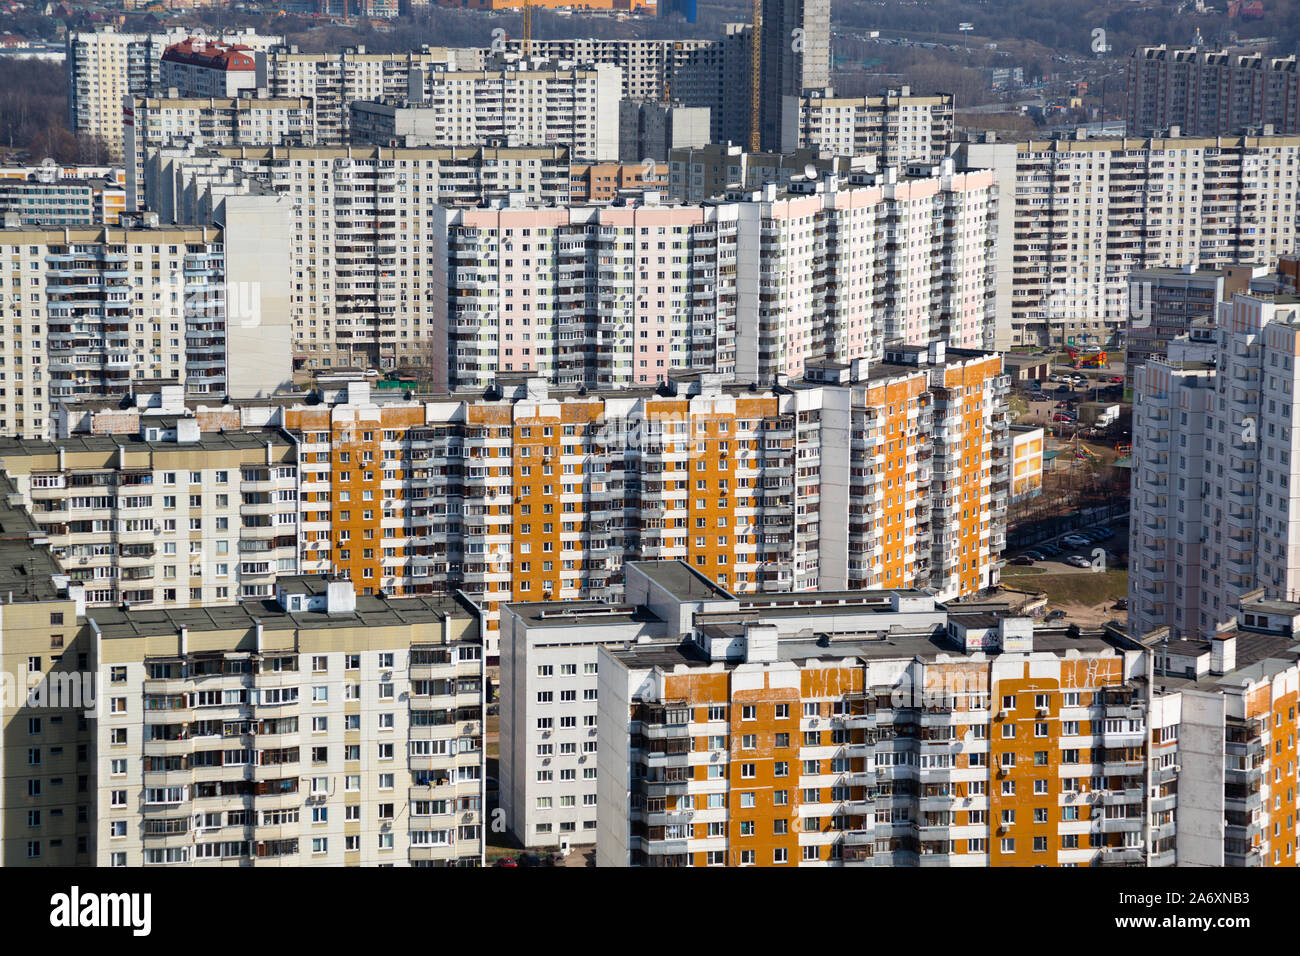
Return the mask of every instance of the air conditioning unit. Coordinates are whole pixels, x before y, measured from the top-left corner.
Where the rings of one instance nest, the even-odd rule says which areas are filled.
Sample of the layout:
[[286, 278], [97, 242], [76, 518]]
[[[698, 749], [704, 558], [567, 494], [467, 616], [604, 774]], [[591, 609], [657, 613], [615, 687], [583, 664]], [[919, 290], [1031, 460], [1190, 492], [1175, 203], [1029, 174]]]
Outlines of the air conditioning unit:
[[1045, 707], [1041, 707], [1036, 709], [1036, 714], [1039, 716], [1048, 716], [1049, 712], [1049, 708]]
[[995, 719], [1000, 720], [1004, 719], [1008, 713], [1004, 710], [999, 710], [996, 715]]

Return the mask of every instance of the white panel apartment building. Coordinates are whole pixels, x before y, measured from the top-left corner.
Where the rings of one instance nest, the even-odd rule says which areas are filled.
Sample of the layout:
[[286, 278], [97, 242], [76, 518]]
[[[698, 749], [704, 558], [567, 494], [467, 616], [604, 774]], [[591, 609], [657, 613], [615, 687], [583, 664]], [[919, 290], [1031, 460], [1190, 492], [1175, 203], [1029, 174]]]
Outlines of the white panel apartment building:
[[164, 147], [187, 143], [198, 145], [231, 146], [246, 145], [259, 146], [315, 142], [316, 136], [313, 104], [310, 98], [265, 98], [253, 91], [234, 98], [173, 96], [133, 98], [125, 103], [125, 131], [127, 206], [128, 210], [142, 208], [146, 162], [151, 151]]
[[1203, 638], [1231, 613], [1243, 594], [1262, 587], [1268, 596], [1291, 601], [1300, 593], [1300, 533], [1293, 493], [1300, 474], [1295, 458], [1296, 391], [1300, 381], [1295, 367], [1300, 348], [1296, 322], [1300, 298], [1238, 293], [1221, 306], [1212, 354], [1179, 351], [1177, 360], [1149, 362], [1137, 375], [1134, 421], [1133, 502], [1130, 545], [1139, 557], [1130, 578], [1130, 609], [1135, 631], [1166, 625], [1178, 636]]
[[361, 144], [423, 146], [471, 146], [487, 144], [522, 146], [563, 146], [571, 149], [576, 160], [611, 161], [618, 160], [620, 84], [618, 67], [603, 64], [588, 67], [536, 62], [528, 67], [517, 63], [498, 69], [413, 71], [410, 94], [378, 101], [359, 100], [351, 102], [350, 141]]
[[457, 148], [295, 147], [199, 149], [182, 147], [153, 151], [146, 174], [148, 204], [164, 221], [205, 222], [222, 195], [271, 190], [293, 202], [289, 244], [293, 351], [297, 364], [310, 368], [415, 366], [429, 370], [434, 381], [446, 381], [446, 334], [433, 322], [443, 311], [433, 293], [444, 285], [437, 277], [442, 261], [432, 256], [428, 238], [446, 214], [441, 207], [499, 202], [512, 195], [544, 206], [565, 206], [569, 196], [570, 153], [564, 148], [461, 147]]
[[[0, 229], [0, 350], [10, 377], [0, 401], [0, 426], [7, 435], [45, 438], [56, 400], [125, 393], [133, 379], [179, 380], [192, 395], [267, 395], [289, 378], [290, 362], [273, 352], [288, 345], [287, 267], [282, 227], [289, 211], [273, 199], [251, 198], [231, 202], [234, 227], [228, 234], [214, 227], [138, 228]], [[231, 365], [230, 356], [245, 350], [255, 355], [267, 350], [264, 361]], [[241, 245], [239, 254], [227, 254], [228, 241]]]
[[1065, 345], [1069, 341], [1113, 345], [1129, 317], [1127, 274], [1135, 270], [1191, 264], [1207, 269], [1242, 263], [1268, 263], [1296, 250], [1300, 189], [1300, 138], [1293, 136], [1194, 138], [1173, 135], [1163, 139], [1087, 139], [1001, 143], [994, 141], [960, 143], [956, 152], [959, 168], [992, 169], [999, 192], [999, 219], [996, 238], [997, 302], [997, 347]]
[[[715, 39], [646, 40], [634, 39], [577, 39], [531, 40], [531, 56], [584, 64], [608, 64], [620, 68], [622, 78], [621, 97], [630, 100], [661, 101], [668, 97], [689, 107], [707, 107], [710, 111], [710, 142], [747, 142], [749, 126], [750, 42], [751, 34], [749, 24], [723, 24], [723, 35]], [[522, 53], [522, 40], [507, 40], [506, 48], [512, 56]]]
[[67, 55], [69, 127], [73, 132], [101, 137], [119, 159], [124, 155], [123, 98], [130, 96], [147, 96], [159, 88], [161, 59], [167, 47], [191, 37], [235, 43], [259, 51], [284, 42], [282, 37], [257, 35], [251, 28], [240, 32], [215, 33], [177, 29], [157, 34], [120, 33], [106, 26], [92, 32], [82, 31], [69, 33]]
[[0, 439], [0, 458], [16, 492], [23, 495], [70, 580], [86, 587], [86, 600], [95, 605], [129, 604], [134, 607], [183, 607], [260, 601], [274, 596], [276, 579], [295, 575], [298, 567], [298, 455], [292, 442], [278, 428], [203, 432], [195, 418], [146, 425], [135, 434], [64, 437], [56, 443]]
[[292, 46], [279, 46], [257, 56], [257, 88], [266, 90], [273, 97], [307, 98], [315, 106], [313, 121], [320, 143], [340, 144], [348, 142], [349, 103], [356, 101], [370, 101], [408, 96], [413, 71], [420, 74], [440, 66], [463, 70], [483, 68], [484, 50], [424, 47], [417, 51], [398, 53], [367, 53], [364, 46], [331, 53], [304, 53]]
[[93, 609], [94, 657], [104, 673], [108, 704], [93, 725], [95, 858], [100, 867], [170, 865], [364, 866], [480, 866], [483, 861], [483, 669], [477, 609], [462, 597], [383, 599], [357, 597], [350, 582], [298, 577], [281, 582], [274, 603], [228, 608], [214, 616], [200, 610], [166, 610], [144, 616], [115, 609]]
[[838, 155], [875, 155], [880, 165], [900, 165], [910, 162], [938, 162], [948, 155], [953, 132], [953, 98], [951, 94], [913, 95], [908, 86], [877, 96], [837, 97], [832, 90], [807, 91], [803, 96], [787, 98], [786, 109], [794, 113], [794, 120], [783, 124], [783, 151], [799, 148], [826, 150]]

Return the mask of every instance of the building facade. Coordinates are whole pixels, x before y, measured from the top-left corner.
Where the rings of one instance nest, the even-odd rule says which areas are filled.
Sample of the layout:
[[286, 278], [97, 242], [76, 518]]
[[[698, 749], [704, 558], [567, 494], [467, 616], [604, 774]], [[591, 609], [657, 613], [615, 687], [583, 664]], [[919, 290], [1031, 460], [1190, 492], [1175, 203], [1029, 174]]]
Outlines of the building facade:
[[31, 227], [0, 228], [0, 316], [7, 332], [0, 337], [0, 351], [13, 375], [0, 398], [0, 421], [6, 434], [34, 438], [46, 437], [55, 402], [80, 396], [124, 395], [133, 379], [179, 380], [190, 393], [216, 396], [269, 394], [288, 380], [290, 364], [276, 352], [288, 346], [286, 208], [271, 201], [232, 202], [220, 212], [226, 227], [151, 228], [147, 227], [46, 229]]
[[901, 165], [911, 162], [938, 162], [949, 155], [953, 134], [953, 98], [951, 94], [913, 95], [907, 86], [878, 96], [837, 97], [831, 89], [804, 91], [785, 107], [795, 112], [795, 120], [784, 125], [782, 150], [787, 152], [799, 148], [825, 151], [838, 155], [854, 156], [872, 155], [880, 165]]
[[476, 70], [484, 67], [485, 53], [484, 49], [429, 47], [403, 53], [372, 53], [361, 46], [330, 53], [304, 53], [294, 46], [279, 45], [257, 55], [257, 87], [277, 98], [303, 98], [311, 101], [314, 112], [312, 124], [320, 143], [339, 145], [349, 142], [350, 103], [358, 101], [374, 101], [410, 95], [413, 77], [418, 83], [425, 73], [439, 66], [459, 70]]
[[830, 23], [830, 0], [763, 0], [760, 25], [759, 114], [759, 148], [768, 151], [781, 151], [791, 142], [789, 129], [794, 120], [787, 108], [787, 97], [801, 97], [806, 90], [827, 89], [831, 86]]
[[986, 169], [993, 173], [1000, 197], [996, 244], [998, 349], [1027, 345], [1059, 347], [1073, 343], [1116, 346], [1129, 318], [1128, 273], [1153, 268], [1180, 268], [1189, 263], [1203, 270], [1239, 264], [1270, 263], [1296, 250], [1297, 191], [1300, 187], [1300, 138], [1289, 136], [1199, 138], [1172, 136], [1162, 139], [1086, 139], [1000, 143], [993, 140], [960, 143], [956, 151], [957, 167]]
[[1269, 125], [1276, 134], [1300, 134], [1300, 76], [1295, 55], [1284, 58], [1193, 49], [1171, 49], [1163, 46], [1134, 49], [1127, 64], [1126, 108], [1127, 133], [1134, 136], [1163, 135], [1176, 126], [1189, 136], [1237, 136], [1251, 128], [1260, 133]]
[[[191, 537], [213, 525], [214, 543], [187, 561], [159, 546], [129, 562], [151, 568], [131, 597], [142, 607], [268, 597], [282, 573], [339, 574], [355, 582], [359, 594], [407, 595], [462, 589], [485, 609], [485, 646], [495, 658], [501, 605], [536, 600], [618, 600], [625, 560], [682, 558], [729, 590], [787, 592], [818, 588], [929, 587], [945, 597], [976, 594], [998, 582], [1010, 478], [1005, 379], [996, 354], [902, 348], [871, 368], [828, 367], [821, 379], [761, 389], [723, 384], [714, 376], [678, 375], [666, 386], [605, 393], [551, 390], [539, 379], [502, 380], [493, 399], [479, 391], [440, 399], [380, 393], [357, 381], [314, 402], [301, 395], [227, 405], [192, 401], [151, 412], [114, 403], [68, 410], [64, 423], [101, 437], [77, 439], [104, 462], [99, 483], [116, 487], [120, 471], [138, 469], [134, 448], [161, 462], [164, 451], [187, 466], [146, 468], [140, 482], [161, 490], [130, 501], [131, 515], [117, 515], [122, 502], [75, 495], [59, 470], [59, 447], [68, 462], [73, 444], [11, 444], [3, 466], [77, 576], [120, 580], [126, 567], [112, 540], [86, 536], [111, 532], [121, 517], [178, 534], [196, 520]], [[164, 424], [176, 413], [188, 440], [172, 439]], [[232, 441], [260, 459], [256, 464], [226, 453]], [[92, 594], [94, 602], [117, 603], [123, 595], [117, 590]], [[274, 451], [291, 438], [292, 457], [278, 460]]]
[[631, 574], [627, 612], [643, 619], [638, 628], [577, 618], [570, 626], [610, 631], [598, 654], [598, 866], [1027, 866], [1142, 865], [1148, 858], [1144, 820], [1146, 696], [1143, 646], [1119, 632], [1036, 627], [1032, 620], [941, 606], [929, 594], [904, 590], [799, 595], [790, 600], [718, 599], [661, 571], [633, 595]]
[[1130, 548], [1140, 560], [1131, 562], [1129, 593], [1131, 626], [1137, 634], [1165, 625], [1175, 637], [1205, 638], [1246, 593], [1262, 587], [1269, 596], [1292, 601], [1300, 592], [1300, 573], [1289, 489], [1296, 480], [1290, 396], [1296, 388], [1294, 319], [1300, 302], [1295, 296], [1237, 293], [1220, 307], [1217, 322], [1173, 343], [1168, 360], [1151, 360], [1136, 373], [1133, 424], [1134, 438]]
[[78, 134], [97, 137], [105, 142], [114, 156], [122, 158], [126, 155], [123, 116], [123, 98], [147, 96], [157, 90], [161, 77], [161, 60], [168, 47], [191, 38], [231, 42], [257, 50], [264, 50], [283, 41], [282, 37], [258, 35], [250, 29], [240, 32], [216, 34], [200, 33], [179, 29], [157, 34], [121, 33], [109, 27], [101, 27], [94, 31], [70, 31], [67, 40], [68, 107], [69, 129]]
[[303, 98], [266, 98], [254, 91], [234, 98], [173, 96], [135, 98], [124, 109], [124, 138], [127, 161], [127, 205], [132, 210], [143, 208], [145, 189], [145, 168], [150, 154], [161, 148], [181, 144], [233, 146], [247, 145], [260, 146], [312, 143], [316, 138], [313, 102]]
[[577, 160], [608, 161], [618, 159], [620, 84], [617, 68], [603, 64], [586, 67], [566, 67], [557, 63], [534, 62], [480, 70], [435, 69], [411, 72], [411, 88], [403, 97], [380, 100], [355, 100], [350, 103], [349, 133], [352, 143], [360, 145], [403, 146], [475, 146], [489, 144], [516, 146], [557, 146], [569, 149]]
[[23, 544], [38, 578], [16, 604], [9, 601], [1, 650], [7, 673], [23, 674], [33, 693], [3, 704], [3, 859], [6, 866], [92, 865], [103, 866], [479, 866], [483, 860], [483, 661], [477, 608], [459, 596], [401, 599], [356, 598], [349, 582], [309, 578], [285, 579], [272, 601], [220, 613], [157, 611], [147, 620], [115, 608], [86, 609], [79, 590], [38, 564], [40, 544]]

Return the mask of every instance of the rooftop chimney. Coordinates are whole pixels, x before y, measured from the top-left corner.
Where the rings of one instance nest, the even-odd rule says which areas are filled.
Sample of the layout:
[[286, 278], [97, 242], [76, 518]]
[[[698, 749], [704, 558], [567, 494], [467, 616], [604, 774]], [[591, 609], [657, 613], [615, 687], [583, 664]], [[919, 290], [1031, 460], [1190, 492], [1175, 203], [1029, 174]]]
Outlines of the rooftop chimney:
[[1231, 672], [1236, 669], [1236, 636], [1235, 631], [1226, 631], [1214, 634], [1211, 639], [1211, 652], [1210, 673], [1217, 676], [1222, 676]]

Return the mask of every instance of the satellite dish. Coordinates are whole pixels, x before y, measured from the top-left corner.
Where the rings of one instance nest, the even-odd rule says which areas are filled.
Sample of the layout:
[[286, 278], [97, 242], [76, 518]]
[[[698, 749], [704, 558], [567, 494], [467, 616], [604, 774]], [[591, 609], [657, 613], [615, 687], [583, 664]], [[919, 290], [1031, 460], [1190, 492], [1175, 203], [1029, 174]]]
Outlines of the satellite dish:
[[818, 175], [818, 171], [814, 165], [810, 163], [804, 167], [804, 174], [807, 179], [811, 181], [816, 180]]

